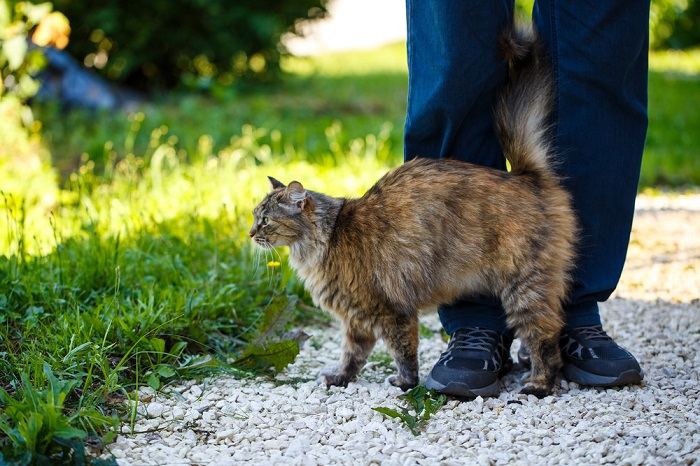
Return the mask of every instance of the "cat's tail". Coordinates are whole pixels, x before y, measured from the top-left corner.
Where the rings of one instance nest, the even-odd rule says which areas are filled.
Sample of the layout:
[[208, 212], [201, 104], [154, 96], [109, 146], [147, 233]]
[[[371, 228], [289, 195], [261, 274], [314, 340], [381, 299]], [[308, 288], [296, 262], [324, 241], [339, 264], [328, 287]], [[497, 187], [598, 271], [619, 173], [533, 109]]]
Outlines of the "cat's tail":
[[516, 174], [528, 174], [540, 177], [554, 179], [550, 142], [547, 136], [548, 128], [547, 119], [551, 109], [553, 100], [553, 85], [551, 73], [542, 44], [533, 28], [511, 27], [503, 32], [500, 43], [501, 51], [508, 63], [509, 71], [508, 81], [495, 107], [495, 117], [497, 129], [504, 154], [511, 164], [511, 173]]

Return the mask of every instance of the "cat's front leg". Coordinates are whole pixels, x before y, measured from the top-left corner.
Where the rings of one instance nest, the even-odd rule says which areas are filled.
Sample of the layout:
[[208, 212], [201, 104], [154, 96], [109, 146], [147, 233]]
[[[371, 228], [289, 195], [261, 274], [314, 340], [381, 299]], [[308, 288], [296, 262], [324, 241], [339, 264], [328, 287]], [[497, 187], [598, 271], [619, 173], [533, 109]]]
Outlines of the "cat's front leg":
[[375, 344], [377, 339], [371, 329], [367, 329], [352, 321], [344, 322], [344, 339], [342, 349], [342, 356], [338, 367], [332, 370], [321, 373], [322, 380], [328, 386], [347, 386], [349, 382], [355, 378], [364, 365]]
[[388, 348], [392, 354], [398, 369], [398, 375], [393, 376], [388, 379], [389, 383], [405, 391], [414, 387], [418, 384], [419, 380], [418, 369], [418, 359], [417, 355], [419, 336], [419, 324], [417, 315], [407, 315], [403, 316], [387, 318], [384, 323], [382, 329], [382, 336]]

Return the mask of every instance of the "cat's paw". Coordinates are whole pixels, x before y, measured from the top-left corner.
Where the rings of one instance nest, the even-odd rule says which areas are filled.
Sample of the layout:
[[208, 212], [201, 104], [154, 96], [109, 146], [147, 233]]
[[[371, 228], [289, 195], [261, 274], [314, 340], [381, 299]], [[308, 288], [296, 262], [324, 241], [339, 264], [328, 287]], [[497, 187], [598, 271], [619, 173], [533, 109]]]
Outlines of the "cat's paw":
[[552, 388], [551, 386], [529, 383], [528, 383], [521, 389], [520, 394], [529, 395], [533, 395], [538, 398], [541, 399], [547, 396], [552, 394]]
[[350, 377], [343, 373], [335, 369], [324, 369], [319, 375], [319, 381], [324, 384], [328, 387], [333, 386], [347, 387], [347, 386], [350, 381]]
[[387, 382], [392, 385], [399, 388], [403, 391], [409, 390], [417, 386], [419, 381], [417, 377], [415, 378], [409, 379], [396, 375], [387, 378]]

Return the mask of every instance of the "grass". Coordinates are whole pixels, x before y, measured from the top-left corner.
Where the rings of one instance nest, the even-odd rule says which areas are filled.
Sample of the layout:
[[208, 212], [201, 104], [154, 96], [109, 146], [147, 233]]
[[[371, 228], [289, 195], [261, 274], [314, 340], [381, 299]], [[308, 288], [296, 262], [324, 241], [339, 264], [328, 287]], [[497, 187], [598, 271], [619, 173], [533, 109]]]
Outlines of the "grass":
[[[288, 159], [283, 166], [258, 160], [258, 156], [272, 150], [252, 137], [236, 142], [213, 157], [185, 163], [179, 161], [176, 146], [161, 141], [139, 156], [130, 155], [96, 176], [89, 161], [67, 181], [66, 187], [47, 190], [47, 197], [30, 206], [20, 195], [6, 195], [1, 231], [8, 232], [0, 242], [6, 255], [0, 258], [0, 341], [3, 353], [0, 381], [10, 393], [18, 393], [24, 384], [23, 375], [38, 387], [47, 383], [42, 370], [46, 362], [60, 379], [74, 386], [65, 404], [73, 422], [85, 432], [104, 432], [110, 417], [127, 418], [130, 414], [108, 403], [136, 397], [138, 386], [147, 384], [157, 388], [175, 379], [223, 370], [241, 373], [271, 368], [282, 369], [299, 351], [294, 342], [279, 342], [275, 337], [289, 321], [301, 315], [295, 297], [304, 294], [287, 267], [274, 267], [279, 256], [255, 257], [246, 236], [253, 205], [267, 191], [267, 173], [312, 180], [321, 189], [350, 193], [366, 188], [386, 168], [372, 150], [362, 150], [363, 157], [350, 157], [342, 167]], [[20, 449], [38, 442], [28, 441], [13, 446]], [[8, 439], [15, 439], [14, 431], [5, 429]]]
[[54, 164], [64, 175], [73, 172], [88, 157], [100, 167], [104, 161], [124, 157], [128, 151], [141, 154], [147, 150], [154, 131], [176, 142], [180, 155], [190, 160], [209, 156], [229, 146], [234, 135], [253, 135], [269, 146], [276, 159], [281, 155], [298, 160], [335, 164], [344, 157], [343, 151], [354, 148], [356, 153], [361, 150], [353, 140], [366, 138], [386, 140], [387, 146], [376, 153], [379, 158], [395, 164], [401, 160], [403, 119], [405, 110], [407, 80], [404, 61], [404, 47], [395, 44], [375, 52], [345, 53], [317, 59], [293, 58], [284, 63], [289, 76], [278, 85], [231, 92], [213, 97], [194, 94], [179, 94], [156, 97], [145, 106], [145, 119], [128, 119], [123, 115], [100, 114], [96, 116], [77, 113], [62, 116], [56, 108], [42, 108], [38, 113], [39, 119], [45, 122], [43, 136], [53, 156]]
[[[60, 114], [56, 108], [38, 108], [34, 137], [22, 141], [21, 157], [11, 130], [1, 125], [0, 144], [0, 337], [0, 445], [5, 456], [25, 461], [70, 462], [80, 452], [75, 439], [98, 435], [109, 441], [111, 427], [134, 418], [135, 409], [124, 400], [138, 400], [138, 386], [161, 387], [181, 379], [224, 370], [242, 376], [263, 370], [279, 370], [295, 356], [295, 341], [279, 341], [280, 330], [315, 319], [306, 296], [281, 256], [256, 257], [246, 237], [253, 205], [266, 193], [268, 173], [286, 182], [296, 177], [310, 187], [337, 195], [360, 194], [390, 167], [401, 162], [406, 80], [403, 45], [396, 45], [369, 52], [346, 53], [311, 59], [291, 59], [284, 64], [290, 75], [280, 86], [227, 92], [211, 97], [191, 94], [156, 97], [135, 114]], [[661, 53], [653, 54], [650, 95], [651, 125], [641, 185], [700, 183], [700, 50], [680, 55]]]
[[[388, 142], [379, 158], [391, 166], [401, 163], [402, 155], [402, 133], [407, 86], [404, 44], [396, 44], [368, 52], [347, 52], [316, 58], [290, 58], [283, 65], [290, 75], [281, 85], [208, 97], [190, 94], [159, 97], [146, 106], [146, 121], [137, 122], [122, 115], [101, 115], [97, 117], [76, 113], [66, 116], [58, 115], [56, 109], [45, 108], [38, 114], [45, 123], [43, 134], [57, 168], [64, 176], [77, 169], [87, 156], [100, 167], [103, 161], [122, 157], [132, 148], [134, 153], [143, 153], [148, 147], [153, 131], [160, 131], [176, 139], [178, 148], [186, 158], [205, 157], [229, 145], [232, 136], [249, 130], [247, 125], [265, 133], [263, 138], [276, 155], [282, 153], [297, 159], [334, 164], [344, 156], [335, 143], [347, 148], [351, 141], [373, 135]], [[700, 48], [688, 51], [658, 51], [650, 55], [649, 106], [650, 122], [640, 184], [642, 188], [661, 185], [678, 186], [700, 183]], [[141, 127], [136, 135], [132, 135], [134, 126]]]
[[649, 128], [642, 166], [640, 185], [644, 187], [663, 185], [673, 186], [694, 185], [700, 184], [700, 48], [689, 51], [669, 51], [653, 53], [650, 58], [651, 71], [649, 85]]

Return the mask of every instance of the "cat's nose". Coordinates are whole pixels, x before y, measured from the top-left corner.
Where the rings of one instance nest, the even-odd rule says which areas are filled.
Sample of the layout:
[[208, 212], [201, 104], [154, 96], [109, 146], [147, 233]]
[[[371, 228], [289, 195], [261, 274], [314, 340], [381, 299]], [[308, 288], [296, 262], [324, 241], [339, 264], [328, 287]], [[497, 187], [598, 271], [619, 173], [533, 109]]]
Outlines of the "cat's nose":
[[256, 230], [257, 229], [253, 228], [249, 231], [249, 235], [252, 239], [254, 237], [256, 233]]

